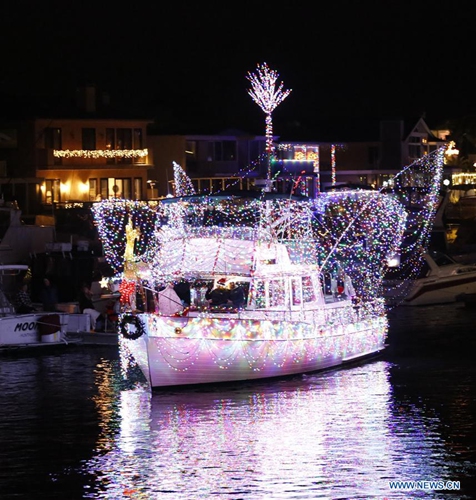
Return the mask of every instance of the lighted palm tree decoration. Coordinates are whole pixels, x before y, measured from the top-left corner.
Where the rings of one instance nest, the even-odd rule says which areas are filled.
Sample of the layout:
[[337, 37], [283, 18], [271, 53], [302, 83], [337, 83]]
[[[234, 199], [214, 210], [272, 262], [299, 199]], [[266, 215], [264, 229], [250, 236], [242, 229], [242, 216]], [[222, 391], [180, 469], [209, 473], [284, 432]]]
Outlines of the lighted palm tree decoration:
[[251, 82], [252, 88], [247, 91], [255, 102], [259, 105], [266, 115], [265, 124], [266, 122], [266, 150], [268, 158], [268, 166], [267, 179], [270, 180], [271, 176], [270, 156], [273, 150], [273, 140], [272, 113], [277, 106], [290, 94], [291, 90], [283, 90], [283, 82], [276, 88], [278, 73], [268, 67], [267, 62], [257, 66], [256, 73], [252, 74], [248, 71], [247, 79]]

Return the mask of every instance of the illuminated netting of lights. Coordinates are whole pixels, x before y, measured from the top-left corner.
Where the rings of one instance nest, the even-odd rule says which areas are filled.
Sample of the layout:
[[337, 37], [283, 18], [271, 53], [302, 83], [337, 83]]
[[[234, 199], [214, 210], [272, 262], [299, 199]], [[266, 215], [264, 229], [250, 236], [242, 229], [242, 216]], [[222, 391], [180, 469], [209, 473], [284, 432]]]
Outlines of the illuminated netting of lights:
[[445, 150], [441, 148], [431, 154], [423, 157], [404, 169], [395, 176], [393, 188], [387, 191], [401, 202], [407, 209], [407, 221], [405, 231], [400, 250], [400, 267], [393, 269], [388, 269], [386, 278], [399, 282], [396, 288], [400, 287], [402, 300], [411, 281], [417, 278], [421, 270], [423, 262], [422, 254], [428, 249], [435, 216], [439, 202], [439, 195], [443, 170]]
[[[118, 274], [122, 272], [125, 246], [125, 227], [130, 219], [140, 234], [134, 249], [137, 261], [150, 265], [157, 259], [161, 246], [168, 241], [177, 240], [177, 249], [184, 247], [179, 243], [192, 235], [205, 235], [212, 240], [227, 238], [249, 238], [249, 230], [258, 231], [254, 236], [266, 241], [280, 241], [286, 244], [292, 257], [299, 260], [306, 256], [309, 263], [315, 263], [322, 267], [322, 273], [328, 276], [337, 274], [342, 269], [351, 276], [357, 295], [364, 300], [379, 296], [383, 276], [387, 270], [387, 257], [400, 253], [405, 276], [412, 280], [419, 272], [422, 264], [421, 253], [427, 248], [438, 200], [443, 154], [441, 150], [417, 161], [395, 176], [393, 188], [385, 192], [367, 191], [327, 192], [307, 201], [296, 201], [285, 198], [268, 201], [225, 198], [201, 197], [201, 202], [177, 201], [170, 203], [151, 203], [123, 200], [107, 200], [93, 204], [93, 214], [108, 262]], [[168, 269], [166, 260], [159, 262], [162, 279], [174, 281], [179, 279], [175, 269]], [[418, 201], [418, 211], [408, 210]], [[211, 248], [204, 248], [205, 256]], [[178, 255], [170, 260], [176, 263]]]
[[[206, 199], [204, 203], [177, 202], [152, 206], [145, 203], [107, 200], [93, 205], [94, 215], [107, 260], [117, 272], [122, 272], [125, 243], [125, 226], [131, 216], [134, 227], [140, 227], [140, 236], [134, 249], [138, 261], [153, 264], [153, 268], [159, 270], [154, 277], [158, 280], [173, 281], [180, 279], [176, 268], [169, 268], [169, 263], [180, 261], [184, 241], [193, 236], [199, 236], [210, 242], [210, 248], [203, 248], [203, 256], [210, 255], [216, 247], [216, 240], [235, 239], [259, 239], [263, 241], [280, 241], [286, 245], [293, 261], [326, 265], [322, 272], [336, 273], [343, 267], [352, 277], [355, 289], [368, 298], [375, 298], [377, 291], [373, 289], [380, 284], [379, 277], [386, 262], [385, 256], [396, 251], [404, 227], [405, 213], [401, 204], [381, 194], [373, 192], [358, 193], [352, 192], [341, 192], [305, 202], [299, 202], [282, 199], [265, 202], [260, 200]], [[160, 247], [171, 240], [178, 242], [165, 257], [160, 255]], [[346, 230], [355, 218], [354, 226], [351, 231]], [[155, 227], [155, 221], [166, 222]]]
[[91, 158], [95, 159], [102, 158], [145, 158], [148, 154], [148, 149], [135, 149], [133, 150], [54, 150], [53, 153], [54, 157], [59, 158]]

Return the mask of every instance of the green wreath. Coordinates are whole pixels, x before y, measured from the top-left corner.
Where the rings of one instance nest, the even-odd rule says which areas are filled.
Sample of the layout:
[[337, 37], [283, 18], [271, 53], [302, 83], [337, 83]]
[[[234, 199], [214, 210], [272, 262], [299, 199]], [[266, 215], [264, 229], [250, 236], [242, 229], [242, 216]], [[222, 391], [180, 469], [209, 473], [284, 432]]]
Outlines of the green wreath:
[[[145, 332], [145, 328], [143, 322], [136, 316], [128, 314], [122, 317], [119, 324], [119, 330], [122, 335], [127, 339], [131, 340], [135, 340], [142, 336]], [[134, 327], [133, 331], [130, 330], [129, 325]]]

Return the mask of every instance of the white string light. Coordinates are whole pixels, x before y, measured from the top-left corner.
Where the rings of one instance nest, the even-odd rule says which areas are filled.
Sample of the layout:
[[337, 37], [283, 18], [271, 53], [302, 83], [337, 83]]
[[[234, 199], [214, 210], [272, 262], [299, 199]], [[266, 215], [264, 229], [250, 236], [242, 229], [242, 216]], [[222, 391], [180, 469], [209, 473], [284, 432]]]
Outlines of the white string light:
[[94, 158], [92, 159], [101, 158], [145, 158], [148, 154], [148, 149], [126, 150], [54, 150], [53, 153], [54, 157], [59, 158]]

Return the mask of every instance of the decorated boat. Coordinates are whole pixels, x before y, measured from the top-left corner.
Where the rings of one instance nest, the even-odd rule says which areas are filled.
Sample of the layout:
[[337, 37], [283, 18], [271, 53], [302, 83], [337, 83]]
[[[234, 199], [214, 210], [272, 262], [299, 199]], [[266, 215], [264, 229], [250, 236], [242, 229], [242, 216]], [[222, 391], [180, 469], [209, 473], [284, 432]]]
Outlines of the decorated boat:
[[[247, 92], [265, 113], [267, 170], [263, 191], [251, 193], [217, 193], [207, 196], [197, 196], [189, 179], [179, 165], [174, 164], [175, 199], [167, 199], [154, 205], [124, 200], [106, 200], [93, 206], [93, 213], [107, 261], [117, 273], [122, 311], [119, 320], [121, 358], [126, 366], [131, 360], [139, 366], [152, 388], [241, 381], [302, 374], [333, 367], [380, 353], [385, 347], [388, 326], [384, 301], [381, 295], [382, 279], [390, 258], [399, 252], [408, 213], [395, 194], [364, 190], [322, 193], [312, 199], [295, 197], [296, 180], [290, 193], [282, 195], [273, 192], [271, 157], [273, 153], [272, 112], [291, 92], [277, 84], [277, 74], [265, 64], [247, 77], [253, 87]], [[418, 213], [420, 220], [432, 220], [437, 189], [441, 177], [442, 153], [437, 153], [439, 161], [431, 162], [429, 154], [423, 162], [439, 165], [420, 191], [426, 208]], [[417, 186], [425, 177], [413, 177], [407, 168], [395, 182], [396, 187]], [[318, 162], [314, 162], [313, 173], [318, 174]]]
[[[391, 255], [399, 243], [405, 219], [400, 203], [376, 191], [334, 193], [312, 200], [257, 192], [253, 195], [186, 196], [165, 200], [154, 208], [129, 202], [105, 201], [95, 206], [95, 216], [104, 232], [111, 223], [122, 223], [126, 236], [120, 286], [122, 309], [119, 325], [120, 345], [123, 360], [133, 360], [143, 372], [152, 388], [250, 380], [301, 374], [338, 366], [379, 353], [384, 349], [388, 327], [384, 301], [378, 294], [382, 269], [386, 264], [380, 253]], [[354, 229], [331, 234], [330, 230], [338, 217], [340, 229], [354, 218]], [[144, 226], [145, 213], [149, 214], [155, 212], [155, 226], [152, 231]], [[180, 283], [189, 287], [189, 301], [179, 297], [176, 286]], [[236, 288], [241, 290], [242, 301], [234, 301]], [[221, 300], [214, 302], [214, 292], [221, 289]], [[369, 284], [369, 276], [377, 280]]]

